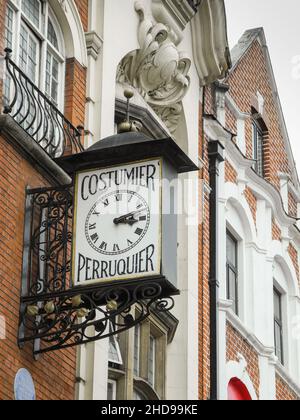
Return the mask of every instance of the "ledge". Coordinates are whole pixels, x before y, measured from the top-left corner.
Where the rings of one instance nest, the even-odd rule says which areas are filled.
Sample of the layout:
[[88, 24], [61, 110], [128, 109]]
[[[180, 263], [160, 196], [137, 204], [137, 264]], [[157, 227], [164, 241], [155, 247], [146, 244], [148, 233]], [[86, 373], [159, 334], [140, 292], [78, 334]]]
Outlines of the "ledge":
[[281, 378], [299, 398], [300, 400], [300, 388], [298, 384], [294, 381], [286, 371], [286, 370], [282, 365], [278, 363], [276, 366], [276, 374], [281, 377]]
[[32, 137], [27, 134], [15, 121], [10, 115], [0, 115], [0, 134], [2, 134], [6, 140], [40, 172], [44, 175], [47, 180], [52, 184], [65, 185], [70, 184], [72, 180], [49, 156], [35, 141]]

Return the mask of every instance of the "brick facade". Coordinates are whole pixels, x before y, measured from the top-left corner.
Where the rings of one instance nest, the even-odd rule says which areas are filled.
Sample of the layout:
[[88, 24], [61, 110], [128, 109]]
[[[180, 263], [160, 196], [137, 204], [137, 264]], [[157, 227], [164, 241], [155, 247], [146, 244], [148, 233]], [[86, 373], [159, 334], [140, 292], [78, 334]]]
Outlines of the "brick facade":
[[230, 182], [236, 184], [237, 182], [237, 172], [234, 168], [229, 162], [227, 159], [225, 162], [225, 182]]
[[238, 355], [242, 354], [245, 359], [247, 363], [247, 372], [250, 377], [252, 381], [257, 395], [259, 395], [259, 390], [260, 382], [259, 377], [260, 377], [258, 356], [256, 352], [240, 334], [228, 323], [227, 324], [226, 338], [227, 342], [227, 362], [232, 361], [238, 361]]
[[[14, 381], [16, 374], [20, 368], [28, 369], [33, 378], [36, 389], [37, 400], [74, 400], [75, 396], [76, 368], [76, 348], [41, 355], [36, 362], [33, 357], [32, 344], [27, 344], [24, 349], [18, 349], [17, 342], [22, 266], [25, 199], [25, 190], [27, 186], [35, 188], [56, 184], [55, 180], [50, 181], [43, 176], [37, 162], [29, 161], [24, 154], [20, 153], [7, 134], [6, 138], [0, 136], [0, 295], [0, 316], [6, 319], [6, 336], [4, 340], [0, 340], [0, 400], [14, 400]], [[66, 63], [65, 104], [65, 116], [75, 126], [84, 125], [85, 118], [86, 70], [75, 59], [69, 58]], [[88, 0], [76, 0], [84, 31], [88, 31]], [[1, 54], [3, 50], [5, 8], [6, 2], [0, 0], [0, 42]]]
[[276, 399], [279, 401], [292, 401], [299, 400], [299, 396], [291, 389], [279, 375], [276, 375], [276, 391], [277, 389], [276, 395]]
[[32, 353], [32, 345], [28, 344], [22, 351], [17, 346], [17, 340], [19, 316], [19, 306], [21, 283], [23, 245], [25, 189], [28, 185], [33, 188], [46, 186], [50, 183], [23, 157], [4, 138], [0, 136], [0, 294], [1, 298], [0, 313], [6, 320], [6, 339], [0, 341], [0, 400], [14, 400], [13, 387], [15, 375], [20, 368], [27, 368], [33, 376], [38, 400], [70, 400], [74, 399], [76, 353], [74, 349], [41, 356], [38, 362], [34, 361]]
[[[285, 138], [282, 132], [278, 107], [272, 89], [270, 75], [263, 48], [257, 38], [251, 44], [229, 74], [224, 82], [229, 88], [228, 92], [240, 111], [245, 115], [250, 115], [245, 120], [245, 154], [248, 159], [253, 159], [253, 118], [259, 118], [263, 133], [264, 175], [265, 180], [276, 188], [279, 196], [281, 192], [279, 174], [282, 173], [287, 174], [292, 180], [292, 170], [290, 166]], [[260, 397], [260, 381], [259, 356], [257, 352], [229, 322], [227, 322], [226, 340], [227, 346], [227, 362], [234, 361], [239, 361], [239, 355], [243, 356], [247, 363], [247, 372], [252, 382], [258, 398]], [[209, 293], [207, 284], [209, 273], [209, 256], [204, 248], [210, 235], [204, 236], [204, 241], [201, 245], [202, 235], [209, 221], [205, 218], [203, 227], [200, 227], [200, 258], [203, 262], [199, 269], [200, 289], [199, 305], [200, 313], [203, 309], [203, 316], [200, 320], [201, 326], [207, 322], [207, 313], [209, 309]], [[276, 383], [277, 400], [294, 400], [298, 397], [289, 387], [281, 377], [277, 376]], [[253, 190], [247, 184], [243, 193], [249, 207], [256, 226], [257, 220], [257, 208], [258, 200]], [[216, 103], [214, 99], [215, 88], [206, 88], [204, 109], [206, 114], [217, 117]], [[206, 367], [206, 373], [210, 363], [205, 364], [206, 357], [200, 354], [200, 380], [205, 381], [200, 386], [200, 398], [205, 398], [209, 376], [204, 374]], [[232, 141], [236, 141], [237, 129], [237, 118], [229, 107], [225, 105], [226, 127], [234, 136]], [[238, 169], [226, 159], [225, 164], [225, 182], [229, 183], [238, 184]], [[287, 248], [299, 280], [300, 274], [298, 252], [295, 246], [291, 243]], [[297, 200], [290, 190], [288, 198], [288, 214], [297, 217]], [[272, 225], [272, 239], [278, 241], [282, 240], [282, 231], [280, 226], [273, 216]], [[200, 334], [200, 351], [209, 350], [209, 343], [205, 348], [205, 338], [210, 330], [206, 324], [206, 331]], [[264, 106], [262, 114], [256, 115], [261, 110], [258, 101], [258, 91], [264, 100]], [[205, 169], [202, 178], [208, 179]], [[207, 157], [204, 163], [208, 166]], [[206, 214], [210, 213], [207, 207]], [[239, 187], [243, 187], [242, 182]]]

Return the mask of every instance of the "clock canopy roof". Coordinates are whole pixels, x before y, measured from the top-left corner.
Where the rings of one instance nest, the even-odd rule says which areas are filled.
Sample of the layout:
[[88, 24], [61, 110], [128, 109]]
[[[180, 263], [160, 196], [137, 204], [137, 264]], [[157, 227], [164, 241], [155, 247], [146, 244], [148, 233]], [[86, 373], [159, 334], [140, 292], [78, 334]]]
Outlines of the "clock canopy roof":
[[87, 169], [106, 167], [124, 163], [124, 164], [135, 161], [160, 157], [168, 160], [178, 173], [197, 171], [198, 167], [193, 162], [175, 142], [172, 138], [168, 138], [155, 140], [148, 137], [141, 133], [131, 132], [126, 133], [117, 134], [99, 141], [85, 151], [81, 153], [60, 158], [55, 161], [69, 174]]

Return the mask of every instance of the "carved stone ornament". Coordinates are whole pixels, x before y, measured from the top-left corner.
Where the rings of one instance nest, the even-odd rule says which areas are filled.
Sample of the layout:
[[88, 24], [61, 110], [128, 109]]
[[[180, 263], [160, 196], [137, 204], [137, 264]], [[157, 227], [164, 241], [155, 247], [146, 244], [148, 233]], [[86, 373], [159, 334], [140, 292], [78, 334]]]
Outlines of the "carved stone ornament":
[[135, 88], [158, 115], [166, 125], [171, 133], [175, 133], [182, 110], [182, 106], [181, 102], [188, 90], [190, 85], [190, 80], [188, 73], [192, 62], [182, 52], [178, 51], [173, 31], [164, 24], [156, 22], [151, 14], [146, 14], [145, 8], [137, 1], [135, 8], [140, 17], [140, 23], [138, 37], [140, 49], [128, 54], [122, 61], [119, 66], [117, 76], [117, 82], [129, 84]]

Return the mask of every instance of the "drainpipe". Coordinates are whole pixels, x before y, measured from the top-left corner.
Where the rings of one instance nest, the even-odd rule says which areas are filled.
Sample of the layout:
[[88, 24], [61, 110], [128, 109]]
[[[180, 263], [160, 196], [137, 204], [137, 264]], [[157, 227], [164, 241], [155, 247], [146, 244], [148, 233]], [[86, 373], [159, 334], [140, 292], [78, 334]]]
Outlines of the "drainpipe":
[[210, 271], [209, 278], [210, 300], [210, 398], [213, 402], [218, 400], [218, 332], [218, 309], [219, 291], [218, 268], [218, 204], [219, 194], [218, 190], [219, 172], [219, 164], [224, 161], [223, 153], [225, 149], [219, 141], [210, 141], [208, 144], [209, 170], [211, 192], [210, 197]]

